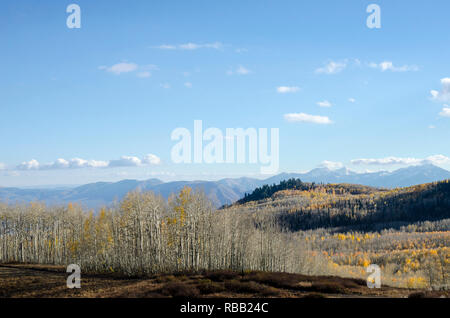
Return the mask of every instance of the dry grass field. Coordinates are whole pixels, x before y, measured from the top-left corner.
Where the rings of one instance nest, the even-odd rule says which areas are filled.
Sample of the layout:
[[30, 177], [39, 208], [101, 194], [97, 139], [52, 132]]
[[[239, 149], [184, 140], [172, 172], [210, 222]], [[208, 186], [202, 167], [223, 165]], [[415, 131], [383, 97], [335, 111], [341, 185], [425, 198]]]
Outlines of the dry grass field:
[[81, 289], [70, 289], [66, 287], [66, 275], [64, 267], [58, 266], [10, 264], [0, 266], [0, 297], [61, 298], [83, 297], [88, 298], [120, 298], [129, 297], [133, 298], [186, 297], [196, 298], [207, 297], [242, 298], [264, 297], [271, 298], [292, 298], [311, 297], [315, 298], [332, 297], [393, 297], [397, 298], [414, 297], [449, 297], [450, 293], [424, 290], [399, 288], [384, 286], [379, 289], [368, 289], [365, 280], [327, 276], [308, 276], [296, 274], [260, 272], [250, 272], [242, 273], [227, 271], [217, 271], [194, 273], [161, 274], [142, 278], [126, 278], [112, 274], [82, 274]]

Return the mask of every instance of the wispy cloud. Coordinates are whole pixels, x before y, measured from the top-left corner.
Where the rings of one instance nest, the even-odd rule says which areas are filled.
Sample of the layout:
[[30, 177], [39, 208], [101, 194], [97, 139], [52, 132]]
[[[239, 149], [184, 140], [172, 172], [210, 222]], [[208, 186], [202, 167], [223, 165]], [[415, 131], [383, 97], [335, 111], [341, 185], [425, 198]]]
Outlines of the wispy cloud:
[[351, 103], [355, 103], [356, 101], [357, 100], [353, 98], [349, 98], [348, 101]]
[[239, 65], [236, 70], [230, 70], [226, 72], [227, 75], [231, 75], [235, 74], [242, 75], [246, 75], [250, 73], [251, 73], [251, 71], [245, 67], [241, 65]]
[[342, 162], [337, 162], [325, 160], [318, 166], [320, 167], [329, 168], [327, 169], [334, 170], [339, 169], [343, 167], [344, 166]]
[[133, 72], [138, 71], [137, 76], [142, 78], [146, 78], [151, 76], [151, 72], [150, 71], [158, 69], [156, 65], [148, 64], [150, 65], [139, 65], [135, 63], [121, 62], [122, 63], [118, 63], [111, 66], [99, 66], [98, 69], [117, 75], [119, 75], [123, 73], [129, 73]]
[[202, 44], [189, 42], [187, 43], [173, 45], [175, 44], [164, 44], [153, 47], [155, 48], [163, 50], [195, 50], [205, 48], [210, 49], [214, 49], [218, 50], [223, 48], [223, 44], [221, 42], [205, 43]]
[[299, 91], [300, 89], [299, 87], [295, 86], [280, 86], [276, 88], [277, 92], [282, 94], [289, 93], [294, 93]]
[[438, 164], [445, 164], [450, 163], [450, 158], [443, 155], [434, 155], [423, 159], [415, 158], [410, 158], [392, 157], [394, 156], [389, 157], [374, 159], [359, 159], [351, 160], [351, 163], [355, 165], [415, 165], [427, 163]]
[[144, 72], [139, 72], [137, 75], [138, 77], [143, 78], [147, 78], [151, 76], [151, 73], [148, 71], [142, 71]]
[[381, 70], [383, 72], [388, 71], [395, 72], [399, 72], [418, 71], [419, 67], [416, 65], [404, 65], [400, 66], [394, 65], [394, 63], [390, 61], [383, 61], [379, 63], [372, 62], [366, 63], [362, 63], [359, 59], [355, 59], [346, 59], [338, 61], [334, 61], [332, 60], [326, 63], [321, 67], [316, 69], [315, 72], [319, 74], [335, 74], [339, 73], [345, 69], [350, 66], [363, 67], [368, 67]]
[[173, 50], [177, 49], [177, 46], [175, 45], [162, 44], [162, 45], [157, 46], [153, 47], [156, 48], [166, 50]]
[[118, 75], [122, 74], [123, 73], [127, 73], [135, 71], [138, 67], [138, 65], [134, 63], [129, 63], [121, 62], [123, 63], [118, 63], [108, 67], [109, 66], [100, 66], [99, 69], [104, 70], [111, 73]]
[[192, 83], [190, 82], [186, 82], [185, 81], [184, 86], [188, 88], [192, 88]]
[[236, 71], [236, 73], [241, 75], [245, 75], [250, 73], [250, 70], [249, 70], [241, 65], [240, 65]]
[[6, 168], [6, 164], [0, 162], [0, 170], [5, 170]]
[[345, 60], [343, 61], [331, 61], [327, 63], [322, 67], [319, 68], [315, 70], [316, 73], [321, 74], [336, 74], [342, 71], [347, 67], [347, 63], [349, 63]]
[[441, 91], [433, 90], [430, 91], [432, 99], [439, 102], [445, 102], [450, 101], [450, 78], [443, 78], [440, 80], [442, 87]]
[[323, 101], [317, 102], [317, 105], [320, 107], [331, 107], [332, 105], [329, 101], [325, 100]]
[[235, 51], [237, 53], [244, 53], [248, 52], [248, 49], [244, 48], [236, 48]]
[[22, 163], [16, 166], [16, 170], [52, 170], [69, 169], [92, 168], [102, 168], [125, 167], [135, 167], [151, 165], [157, 165], [161, 163], [160, 158], [152, 154], [150, 154], [141, 159], [133, 156], [123, 156], [119, 159], [107, 161], [88, 160], [77, 158], [68, 160], [64, 159], [58, 159], [54, 162], [43, 164], [34, 159]]
[[369, 67], [377, 69], [379, 69], [384, 72], [386, 71], [399, 72], [418, 71], [419, 67], [415, 65], [410, 65], [396, 66], [390, 61], [384, 61], [380, 63], [377, 63], [379, 64], [373, 62], [369, 63]]
[[331, 124], [332, 122], [328, 117], [322, 116], [313, 115], [302, 113], [289, 113], [284, 115], [285, 120], [289, 122], [301, 122], [305, 123], [324, 124]]

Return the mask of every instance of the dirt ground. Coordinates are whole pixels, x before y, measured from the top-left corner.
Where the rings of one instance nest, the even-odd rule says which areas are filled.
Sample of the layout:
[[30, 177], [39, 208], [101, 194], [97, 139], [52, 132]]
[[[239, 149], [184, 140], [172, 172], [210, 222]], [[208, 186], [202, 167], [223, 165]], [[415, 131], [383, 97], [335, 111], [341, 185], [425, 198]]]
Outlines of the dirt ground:
[[313, 276], [307, 276], [295, 274], [254, 272], [244, 273], [225, 271], [194, 273], [161, 274], [143, 278], [131, 278], [104, 274], [97, 275], [81, 274], [81, 289], [70, 289], [66, 287], [67, 274], [64, 267], [55, 266], [7, 264], [9, 265], [0, 265], [0, 297], [5, 298], [11, 297], [44, 298], [70, 298], [74, 297], [103, 298], [129, 297], [137, 298], [178, 297], [190, 297], [194, 298], [207, 297], [242, 298], [262, 297], [291, 298], [308, 297], [312, 298], [335, 297], [393, 297], [397, 298], [412, 297], [450, 297], [449, 292], [434, 292], [422, 290], [414, 290], [394, 288], [385, 286], [379, 289], [369, 289], [363, 280], [335, 277]]

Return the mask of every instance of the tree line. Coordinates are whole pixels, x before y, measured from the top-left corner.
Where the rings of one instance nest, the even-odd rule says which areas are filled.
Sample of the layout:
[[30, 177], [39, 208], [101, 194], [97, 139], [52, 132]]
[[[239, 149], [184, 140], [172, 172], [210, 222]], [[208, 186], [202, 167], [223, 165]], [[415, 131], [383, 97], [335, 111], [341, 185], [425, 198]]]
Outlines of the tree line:
[[[281, 224], [293, 231], [318, 228], [346, 227], [360, 230], [375, 231], [385, 228], [400, 226], [410, 223], [429, 221], [436, 221], [450, 218], [450, 181], [446, 181], [403, 188], [354, 195], [349, 192], [341, 185], [328, 185], [323, 188], [316, 196], [310, 197], [307, 203], [295, 208], [282, 210], [278, 215]], [[344, 189], [342, 192], [334, 190]], [[330, 195], [329, 189], [333, 190]]]
[[36, 203], [14, 206], [0, 205], [0, 263], [11, 262], [66, 265], [73, 263], [80, 265], [83, 271], [104, 272], [119, 272], [128, 275], [143, 275], [152, 273], [226, 269], [243, 271], [248, 270], [280, 271], [287, 272], [311, 272], [319, 269], [314, 261], [306, 256], [306, 244], [300, 235], [292, 235], [280, 228], [274, 217], [252, 213], [240, 213], [236, 211], [216, 211], [204, 194], [186, 187], [166, 200], [150, 192], [145, 193], [135, 192], [130, 193], [115, 207], [102, 209], [98, 214], [85, 211], [77, 204], [70, 204], [66, 207], [47, 207], [43, 204]]

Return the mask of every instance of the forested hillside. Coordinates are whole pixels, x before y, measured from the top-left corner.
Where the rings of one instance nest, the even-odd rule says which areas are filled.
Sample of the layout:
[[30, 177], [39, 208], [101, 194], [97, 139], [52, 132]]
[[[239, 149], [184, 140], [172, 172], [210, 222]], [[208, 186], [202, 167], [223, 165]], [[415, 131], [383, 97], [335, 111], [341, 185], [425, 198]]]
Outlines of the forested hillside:
[[241, 209], [272, 211], [278, 216], [280, 222], [286, 227], [292, 230], [304, 230], [325, 227], [353, 227], [360, 230], [373, 230], [422, 221], [433, 221], [450, 218], [450, 181], [446, 181], [390, 190], [373, 188], [359, 185], [302, 183], [299, 179], [291, 179], [276, 185], [265, 185], [256, 189], [250, 194], [246, 194], [244, 198], [238, 201], [234, 208]]

